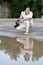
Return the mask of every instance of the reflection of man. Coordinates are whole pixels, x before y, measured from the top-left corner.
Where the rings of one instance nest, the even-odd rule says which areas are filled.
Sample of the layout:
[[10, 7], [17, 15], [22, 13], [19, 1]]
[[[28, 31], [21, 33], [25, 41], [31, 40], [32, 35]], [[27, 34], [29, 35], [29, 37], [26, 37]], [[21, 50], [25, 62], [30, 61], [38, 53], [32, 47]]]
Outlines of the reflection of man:
[[29, 7], [26, 7], [24, 11], [22, 11], [19, 19], [19, 23], [17, 27], [16, 28], [17, 30], [21, 30], [22, 28], [26, 28], [26, 35], [29, 31], [29, 25], [31, 24], [33, 27], [33, 23], [32, 16], [33, 18], [33, 13], [31, 12]]
[[25, 53], [24, 57], [25, 61], [29, 61], [30, 57], [30, 54], [26, 53]]
[[32, 59], [33, 52], [32, 52], [34, 41], [33, 43], [33, 39], [32, 41], [28, 36], [24, 37], [18, 37], [16, 40], [21, 43], [24, 44], [24, 48], [23, 50], [20, 46], [21, 52], [23, 55], [25, 59], [25, 61], [30, 61], [28, 60]]

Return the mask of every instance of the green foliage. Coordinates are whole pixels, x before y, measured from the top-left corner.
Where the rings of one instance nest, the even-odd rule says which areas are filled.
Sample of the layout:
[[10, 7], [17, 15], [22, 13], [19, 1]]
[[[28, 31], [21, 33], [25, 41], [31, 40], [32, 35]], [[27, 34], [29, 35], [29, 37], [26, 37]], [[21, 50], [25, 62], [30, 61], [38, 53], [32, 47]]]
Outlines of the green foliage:
[[42, 0], [41, 4], [43, 8], [43, 0]]
[[41, 16], [42, 12], [41, 14], [42, 10], [42, 5], [41, 4], [42, 0], [34, 0], [33, 5], [31, 8], [32, 12], [33, 11], [35, 19], [36, 18], [42, 17]]
[[2, 1], [4, 0], [0, 0], [0, 3], [4, 2]]
[[[21, 11], [23, 11], [25, 6], [29, 6], [33, 12], [34, 14], [33, 18], [34, 17], [37, 18], [41, 17], [42, 12], [43, 10], [42, 11], [43, 7], [43, 0], [10, 0], [10, 13], [10, 17], [14, 18], [18, 18], [20, 15]], [[0, 2], [1, 4], [3, 0], [0, 0]], [[9, 0], [8, 0], [8, 1], [9, 1]]]
[[34, 14], [35, 19], [37, 16], [38, 18], [41, 17], [42, 6], [43, 6], [42, 0], [11, 0], [10, 11], [11, 9], [11, 17], [14, 18], [19, 17], [20, 13], [24, 8], [25, 6], [29, 6], [33, 12]]

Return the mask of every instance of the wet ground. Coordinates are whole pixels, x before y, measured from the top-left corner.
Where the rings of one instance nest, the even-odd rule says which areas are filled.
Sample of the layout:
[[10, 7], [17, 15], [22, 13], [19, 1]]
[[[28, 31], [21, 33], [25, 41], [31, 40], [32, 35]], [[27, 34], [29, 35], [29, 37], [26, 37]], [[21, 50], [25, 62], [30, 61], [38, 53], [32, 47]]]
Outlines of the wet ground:
[[43, 65], [43, 27], [34, 27], [30, 29], [30, 33], [28, 35], [24, 35], [24, 32], [26, 31], [19, 31], [17, 30], [12, 26], [13, 27], [9, 26], [11, 27], [3, 26], [5, 27], [0, 27], [0, 65]]

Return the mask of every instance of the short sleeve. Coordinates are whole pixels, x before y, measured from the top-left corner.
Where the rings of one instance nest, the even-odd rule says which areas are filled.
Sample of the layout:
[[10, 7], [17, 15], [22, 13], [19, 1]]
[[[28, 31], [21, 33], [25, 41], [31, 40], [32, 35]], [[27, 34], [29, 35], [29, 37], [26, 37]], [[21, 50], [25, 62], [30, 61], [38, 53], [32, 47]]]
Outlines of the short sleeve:
[[23, 12], [21, 12], [20, 17], [21, 19], [23, 16]]
[[29, 17], [32, 18], [33, 17], [33, 13], [31, 12], [30, 11]]

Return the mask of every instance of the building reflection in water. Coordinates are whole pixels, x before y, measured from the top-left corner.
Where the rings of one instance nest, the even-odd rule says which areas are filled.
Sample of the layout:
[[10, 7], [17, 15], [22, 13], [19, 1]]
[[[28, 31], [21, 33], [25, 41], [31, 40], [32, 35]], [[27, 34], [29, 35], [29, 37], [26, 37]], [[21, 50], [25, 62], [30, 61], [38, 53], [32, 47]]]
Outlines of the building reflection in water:
[[15, 38], [11, 38], [9, 37], [0, 36], [1, 43], [0, 46], [0, 51], [6, 50], [5, 51], [4, 53], [7, 54], [7, 52], [10, 57], [12, 61], [14, 58], [17, 62], [18, 58], [20, 58], [20, 55], [22, 55], [25, 61], [30, 61], [31, 60], [32, 61], [39, 60], [39, 57], [40, 59], [43, 55], [43, 41], [39, 41], [35, 39], [30, 38], [29, 36], [20, 35]]

